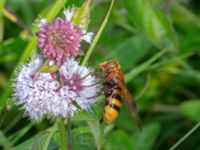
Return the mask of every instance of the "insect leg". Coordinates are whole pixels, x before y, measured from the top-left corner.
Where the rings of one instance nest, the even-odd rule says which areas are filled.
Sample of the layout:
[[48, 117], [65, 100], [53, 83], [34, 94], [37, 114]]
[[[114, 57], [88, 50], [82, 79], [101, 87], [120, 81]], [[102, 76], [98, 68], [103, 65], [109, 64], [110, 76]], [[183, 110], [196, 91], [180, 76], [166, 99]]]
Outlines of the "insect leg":
[[90, 72], [81, 78], [74, 81], [76, 82], [84, 79], [91, 75], [92, 76], [94, 76], [98, 78], [99, 79], [104, 79], [100, 76], [99, 72], [91, 71], [93, 72]]
[[84, 85], [81, 87], [91, 87], [97, 85], [101, 83], [101, 81], [97, 81], [99, 82], [96, 82], [90, 85]]
[[104, 92], [100, 92], [95, 95], [91, 97], [86, 98], [88, 99], [93, 99], [104, 95]]

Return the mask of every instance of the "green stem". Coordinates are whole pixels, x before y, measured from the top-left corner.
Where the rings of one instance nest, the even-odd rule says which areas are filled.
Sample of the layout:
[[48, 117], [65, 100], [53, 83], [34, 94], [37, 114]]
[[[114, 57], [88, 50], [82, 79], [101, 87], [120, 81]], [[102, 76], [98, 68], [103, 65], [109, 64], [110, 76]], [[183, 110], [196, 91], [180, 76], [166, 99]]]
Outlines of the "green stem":
[[196, 124], [189, 132], [184, 135], [186, 136], [184, 136], [176, 143], [168, 150], [174, 150], [175, 149], [187, 138], [196, 130], [198, 129], [199, 126], [200, 128], [200, 122]]
[[43, 150], [47, 150], [48, 148], [48, 146], [52, 137], [55, 132], [56, 132], [58, 123], [56, 122], [52, 128], [50, 130], [49, 136], [48, 136], [42, 149]]
[[103, 134], [104, 130], [103, 131], [104, 126], [102, 125], [100, 125], [99, 138], [97, 148], [97, 150], [101, 150], [103, 143], [103, 138], [104, 132]]
[[70, 137], [71, 131], [70, 133], [71, 129], [71, 121], [70, 116], [68, 113], [67, 122], [67, 140], [68, 146], [68, 150], [71, 150], [72, 148], [70, 142]]
[[57, 122], [58, 122], [59, 133], [60, 139], [60, 150], [67, 150], [67, 145], [70, 143], [67, 143], [66, 137], [67, 137], [65, 128], [65, 124], [63, 119], [59, 118]]
[[187, 58], [193, 55], [195, 53], [193, 52], [190, 52], [176, 56], [173, 57], [168, 59], [154, 64], [150, 66], [150, 69], [155, 69], [161, 67], [165, 65], [173, 62], [177, 62], [181, 59]]
[[154, 112], [158, 112], [161, 113], [159, 112], [166, 113], [181, 113], [181, 110], [179, 106], [170, 105], [162, 104], [156, 104], [152, 106], [151, 111]]
[[165, 49], [163, 50], [155, 55], [155, 56], [152, 57], [148, 60], [136, 68], [131, 71], [125, 75], [125, 81], [128, 82], [138, 75], [139, 74], [144, 71], [154, 62], [164, 54], [167, 52], [167, 49]]
[[110, 15], [114, 2], [114, 0], [112, 0], [107, 14], [102, 24], [95, 37], [92, 43], [85, 56], [83, 60], [82, 65], [85, 65], [93, 51], [95, 46], [101, 35], [108, 21], [108, 19]]
[[149, 87], [151, 79], [151, 75], [149, 73], [147, 76], [147, 80], [141, 92], [136, 96], [135, 95], [135, 99], [137, 102], [140, 98], [141, 100], [141, 97], [145, 94]]

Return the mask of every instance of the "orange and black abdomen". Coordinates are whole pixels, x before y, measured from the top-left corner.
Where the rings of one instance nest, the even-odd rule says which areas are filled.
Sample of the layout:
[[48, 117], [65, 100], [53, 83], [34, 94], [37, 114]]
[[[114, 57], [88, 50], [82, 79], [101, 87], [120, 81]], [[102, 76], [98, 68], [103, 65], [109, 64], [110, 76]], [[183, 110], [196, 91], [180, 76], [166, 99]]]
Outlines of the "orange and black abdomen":
[[113, 121], [117, 118], [118, 114], [118, 113], [120, 110], [122, 103], [122, 93], [121, 88], [120, 88], [115, 85], [111, 90], [111, 88], [107, 90], [105, 90], [105, 94], [106, 98], [104, 112], [103, 120], [105, 123], [109, 123]]

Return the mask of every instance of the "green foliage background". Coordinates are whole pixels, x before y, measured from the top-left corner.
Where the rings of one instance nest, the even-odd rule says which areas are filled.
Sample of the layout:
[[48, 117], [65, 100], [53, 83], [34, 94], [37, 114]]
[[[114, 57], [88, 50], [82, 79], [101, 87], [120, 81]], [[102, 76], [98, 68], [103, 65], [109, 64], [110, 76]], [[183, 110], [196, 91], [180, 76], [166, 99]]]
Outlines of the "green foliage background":
[[[115, 123], [104, 128], [106, 135], [101, 136], [101, 128], [98, 122], [102, 115], [104, 101], [102, 96], [90, 113], [82, 112], [77, 116], [72, 119], [71, 143], [74, 150], [84, 150], [93, 149], [100, 144], [104, 150], [146, 150], [169, 149], [200, 121], [200, 49], [200, 1], [194, 0], [116, 0], [107, 24], [87, 64], [97, 69], [97, 66], [100, 62], [111, 59], [119, 62], [124, 73], [128, 88], [137, 101], [138, 107], [139, 115], [143, 123], [144, 129], [142, 133], [137, 130], [124, 103], [119, 116]], [[59, 14], [61, 15], [63, 8], [73, 5], [80, 7], [84, 0], [75, 0], [65, 3], [65, 0], [1, 0], [0, 3], [0, 110], [0, 149], [26, 150], [29, 149], [45, 149], [45, 144], [48, 150], [58, 149], [59, 145], [59, 137], [57, 133], [53, 134], [54, 128], [53, 126], [54, 120], [44, 120], [39, 123], [31, 122], [28, 117], [23, 117], [23, 110], [13, 105], [12, 90], [11, 86], [14, 75], [14, 71], [19, 64], [26, 61], [30, 57], [33, 52], [40, 51], [36, 46], [36, 40], [35, 36], [30, 35], [27, 30], [17, 24], [12, 22], [3, 12], [4, 6], [8, 7], [20, 17], [31, 30], [36, 30], [33, 24], [35, 19], [40, 15], [46, 17], [50, 20]], [[108, 11], [111, 1], [107, 0], [93, 0], [90, 7], [90, 22], [88, 30], [96, 33], [101, 25]], [[200, 137], [200, 129], [198, 129], [176, 148], [184, 150], [191, 149], [196, 150], [200, 149], [199, 141]], [[84, 44], [82, 48], [85, 52], [89, 49], [89, 45]]]

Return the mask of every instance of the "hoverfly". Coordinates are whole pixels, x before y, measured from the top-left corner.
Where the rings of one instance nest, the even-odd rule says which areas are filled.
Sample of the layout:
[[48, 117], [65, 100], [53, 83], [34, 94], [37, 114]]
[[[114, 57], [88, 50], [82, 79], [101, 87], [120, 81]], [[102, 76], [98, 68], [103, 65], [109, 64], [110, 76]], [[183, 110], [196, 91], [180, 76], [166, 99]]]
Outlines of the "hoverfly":
[[123, 74], [121, 70], [120, 69], [120, 64], [115, 61], [107, 61], [100, 64], [99, 63], [99, 67], [104, 76], [103, 79], [103, 89], [105, 97], [106, 98], [105, 103], [104, 114], [102, 120], [103, 122], [108, 123], [113, 122], [117, 117], [122, 104], [122, 98], [124, 97], [126, 104], [128, 107], [131, 113], [131, 115], [134, 121], [139, 129], [142, 130], [142, 125], [140, 120], [137, 114], [137, 111], [136, 104], [133, 100], [133, 98], [126, 86], [124, 80]]

